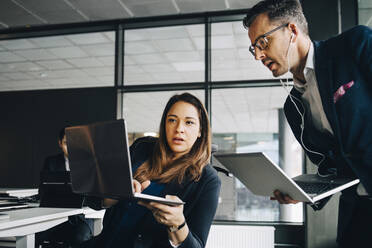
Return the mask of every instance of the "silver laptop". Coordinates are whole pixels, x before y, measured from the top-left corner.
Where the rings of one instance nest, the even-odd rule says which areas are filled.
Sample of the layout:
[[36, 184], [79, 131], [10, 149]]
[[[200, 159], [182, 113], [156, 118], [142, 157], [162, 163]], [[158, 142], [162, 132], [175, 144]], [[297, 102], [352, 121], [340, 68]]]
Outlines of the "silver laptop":
[[245, 153], [215, 154], [214, 157], [236, 177], [254, 194], [264, 196], [273, 196], [273, 191], [278, 190], [285, 194], [289, 195], [292, 199], [304, 202], [309, 202], [313, 203], [326, 197], [359, 183], [359, 179], [339, 178], [327, 178], [321, 177], [315, 174], [305, 174], [292, 178], [288, 177], [284, 171], [262, 152], [256, 153]]
[[112, 121], [102, 122], [66, 128], [67, 149], [69, 154], [69, 162], [71, 173], [72, 190], [76, 193], [106, 198], [142, 200], [147, 201], [154, 201], [170, 205], [177, 205], [184, 204], [184, 202], [172, 200], [156, 196], [134, 192], [132, 176], [132, 168], [125, 120], [121, 119]]

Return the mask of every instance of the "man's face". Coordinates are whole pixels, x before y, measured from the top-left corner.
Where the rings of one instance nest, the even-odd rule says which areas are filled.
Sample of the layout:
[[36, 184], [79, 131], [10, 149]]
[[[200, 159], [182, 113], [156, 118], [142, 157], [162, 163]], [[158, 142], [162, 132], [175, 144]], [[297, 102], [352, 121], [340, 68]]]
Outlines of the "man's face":
[[[261, 50], [255, 46], [255, 59], [261, 61], [272, 73], [274, 77], [277, 77], [284, 74], [288, 71], [288, 65], [287, 54], [290, 43], [290, 33], [287, 27], [283, 27], [274, 32], [270, 34], [266, 37], [267, 42], [267, 46], [265, 49]], [[248, 35], [250, 40], [253, 45], [259, 37], [281, 25], [270, 22], [266, 14], [259, 14], [249, 28]]]
[[59, 146], [62, 150], [66, 158], [67, 157], [68, 157], [67, 149], [66, 136], [65, 134], [61, 142], [60, 139], [58, 142]]

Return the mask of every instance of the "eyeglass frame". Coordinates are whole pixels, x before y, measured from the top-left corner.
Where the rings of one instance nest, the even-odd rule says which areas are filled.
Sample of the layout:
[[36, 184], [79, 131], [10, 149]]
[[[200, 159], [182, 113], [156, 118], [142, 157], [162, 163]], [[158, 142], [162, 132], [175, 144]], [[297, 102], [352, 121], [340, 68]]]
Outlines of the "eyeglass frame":
[[263, 38], [267, 44], [268, 44], [267, 36], [268, 36], [278, 30], [289, 25], [289, 23], [285, 23], [287, 24], [283, 24], [263, 34], [256, 38], [255, 42], [249, 46], [249, 50], [254, 57], [256, 55], [255, 51], [255, 47], [257, 47], [260, 51], [264, 50], [269, 46], [267, 45], [265, 48], [262, 48], [257, 45], [257, 42], [261, 39]]

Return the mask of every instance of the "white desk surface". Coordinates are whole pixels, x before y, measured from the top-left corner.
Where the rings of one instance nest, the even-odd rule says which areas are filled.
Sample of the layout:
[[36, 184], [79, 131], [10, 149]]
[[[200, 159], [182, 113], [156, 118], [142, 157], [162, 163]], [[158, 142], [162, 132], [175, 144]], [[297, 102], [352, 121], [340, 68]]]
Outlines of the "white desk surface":
[[0, 220], [0, 237], [19, 236], [23, 236], [42, 231], [54, 226], [67, 220], [69, 216], [83, 213], [83, 209], [52, 208], [28, 208], [26, 209], [14, 210], [2, 212], [8, 214], [9, 218]]
[[0, 188], [0, 193], [4, 194], [8, 194], [9, 196], [24, 197], [30, 196], [33, 195], [38, 194], [38, 188]]

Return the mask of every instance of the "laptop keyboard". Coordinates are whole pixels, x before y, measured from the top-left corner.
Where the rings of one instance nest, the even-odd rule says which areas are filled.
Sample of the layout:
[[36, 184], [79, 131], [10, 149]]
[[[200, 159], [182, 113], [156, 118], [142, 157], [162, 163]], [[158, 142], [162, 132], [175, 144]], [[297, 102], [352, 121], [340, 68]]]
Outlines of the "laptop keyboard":
[[296, 182], [300, 188], [302, 188], [306, 193], [311, 194], [320, 194], [338, 186], [337, 184], [325, 183], [310, 183], [298, 181], [296, 181]]

